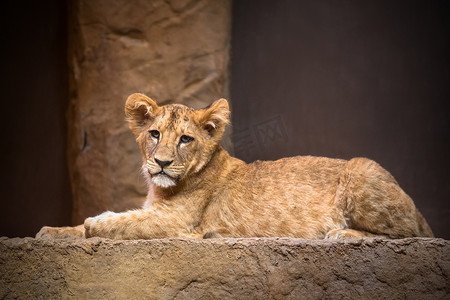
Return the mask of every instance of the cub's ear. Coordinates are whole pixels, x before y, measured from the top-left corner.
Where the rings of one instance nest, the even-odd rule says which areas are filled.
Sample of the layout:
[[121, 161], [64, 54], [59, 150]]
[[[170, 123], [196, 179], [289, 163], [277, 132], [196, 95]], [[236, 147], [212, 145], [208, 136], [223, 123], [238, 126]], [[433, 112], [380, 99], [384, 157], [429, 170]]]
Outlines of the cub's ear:
[[129, 126], [133, 133], [137, 136], [139, 135], [145, 125], [149, 122], [153, 121], [155, 117], [159, 112], [160, 109], [156, 102], [151, 99], [143, 94], [138, 93], [134, 93], [128, 97], [125, 106], [125, 110], [126, 118], [129, 123]]
[[228, 101], [225, 99], [219, 99], [206, 108], [202, 109], [197, 112], [199, 117], [199, 122], [212, 138], [218, 142], [221, 138], [225, 130], [226, 125], [230, 123], [229, 117], [230, 115], [230, 111]]

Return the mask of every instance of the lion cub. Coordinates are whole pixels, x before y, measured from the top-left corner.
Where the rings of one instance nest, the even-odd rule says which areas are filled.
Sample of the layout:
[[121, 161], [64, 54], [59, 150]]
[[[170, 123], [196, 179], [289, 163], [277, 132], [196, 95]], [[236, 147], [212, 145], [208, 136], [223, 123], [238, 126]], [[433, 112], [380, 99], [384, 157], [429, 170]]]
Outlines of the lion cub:
[[36, 237], [63, 237], [67, 235], [78, 235], [88, 237], [95, 236], [118, 239], [146, 239], [170, 237], [193, 237], [198, 238], [221, 237], [291, 237], [312, 239], [358, 237], [379, 235], [391, 238], [397, 238], [418, 236], [433, 237], [432, 231], [410, 198], [400, 187], [391, 174], [374, 162], [365, 158], [346, 160], [306, 156], [286, 158], [275, 161], [259, 161], [249, 164], [230, 156], [219, 144], [230, 115], [228, 103], [225, 99], [218, 100], [208, 108], [197, 110], [179, 104], [160, 106], [143, 94], [133, 94], [126, 100], [125, 111], [130, 128], [135, 135], [143, 157], [143, 168], [149, 187], [147, 199], [142, 209], [119, 213], [107, 212], [85, 220], [84, 227], [55, 228], [43, 227]]

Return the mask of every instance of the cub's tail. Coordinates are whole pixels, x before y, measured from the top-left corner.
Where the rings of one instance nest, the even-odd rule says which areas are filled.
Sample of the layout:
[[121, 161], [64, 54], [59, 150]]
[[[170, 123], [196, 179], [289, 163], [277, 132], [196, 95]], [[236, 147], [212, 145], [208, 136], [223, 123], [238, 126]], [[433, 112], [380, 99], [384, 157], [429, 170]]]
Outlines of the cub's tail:
[[427, 222], [418, 209], [416, 209], [417, 221], [417, 222], [419, 229], [419, 235], [423, 237], [434, 237], [434, 235], [430, 227]]

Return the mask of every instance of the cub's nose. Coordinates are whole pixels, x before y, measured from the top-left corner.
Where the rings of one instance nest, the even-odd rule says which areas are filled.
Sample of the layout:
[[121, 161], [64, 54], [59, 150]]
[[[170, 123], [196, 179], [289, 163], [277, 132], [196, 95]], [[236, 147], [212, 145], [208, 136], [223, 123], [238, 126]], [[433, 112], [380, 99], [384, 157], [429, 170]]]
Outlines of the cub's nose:
[[155, 162], [162, 168], [163, 168], [170, 165], [173, 161], [174, 160], [170, 161], [162, 161], [156, 158], [155, 157]]

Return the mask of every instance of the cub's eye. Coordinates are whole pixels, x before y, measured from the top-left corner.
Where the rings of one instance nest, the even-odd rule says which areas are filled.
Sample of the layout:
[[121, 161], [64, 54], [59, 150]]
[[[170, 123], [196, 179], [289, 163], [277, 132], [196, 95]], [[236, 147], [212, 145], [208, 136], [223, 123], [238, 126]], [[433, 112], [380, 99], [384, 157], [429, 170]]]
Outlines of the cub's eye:
[[160, 132], [156, 130], [150, 130], [149, 132], [152, 137], [158, 139], [159, 139], [160, 135]]
[[194, 138], [186, 135], [182, 135], [180, 138], [180, 143], [188, 143], [192, 141], [193, 139], [194, 141]]

